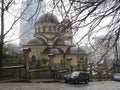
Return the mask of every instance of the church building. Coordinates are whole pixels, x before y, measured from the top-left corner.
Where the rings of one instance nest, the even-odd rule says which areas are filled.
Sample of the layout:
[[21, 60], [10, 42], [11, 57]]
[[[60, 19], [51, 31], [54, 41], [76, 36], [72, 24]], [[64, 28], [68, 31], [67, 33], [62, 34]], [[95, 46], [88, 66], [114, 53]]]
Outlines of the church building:
[[61, 22], [59, 22], [56, 16], [51, 13], [48, 13], [41, 15], [37, 20], [34, 25], [35, 30], [34, 37], [34, 38], [30, 40], [24, 45], [23, 44], [23, 48], [30, 48], [31, 50], [29, 54], [29, 58], [30, 60], [35, 59], [36, 61], [42, 59], [40, 58], [44, 56], [48, 57], [48, 63], [51, 68], [56, 65], [60, 67], [68, 67], [70, 66], [75, 70], [79, 68], [81, 70], [87, 70], [88, 64], [88, 53], [86, 53], [86, 51], [80, 47], [74, 45], [72, 39], [73, 39], [72, 28], [71, 21], [68, 19], [66, 19]]

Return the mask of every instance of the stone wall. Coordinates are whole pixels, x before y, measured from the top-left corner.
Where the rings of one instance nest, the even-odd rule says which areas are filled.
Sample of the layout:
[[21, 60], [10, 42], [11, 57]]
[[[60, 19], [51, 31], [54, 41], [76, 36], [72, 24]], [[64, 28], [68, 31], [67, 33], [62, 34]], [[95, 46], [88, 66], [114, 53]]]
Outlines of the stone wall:
[[19, 80], [23, 79], [21, 80], [26, 79], [26, 80], [33, 79], [44, 79], [53, 78], [53, 75], [51, 71], [49, 70], [37, 71], [31, 70], [33, 71], [27, 71], [23, 68], [19, 69], [17, 68], [13, 68], [15, 69], [4, 69], [1, 71], [1, 75], [0, 80], [10, 80], [15, 79]]

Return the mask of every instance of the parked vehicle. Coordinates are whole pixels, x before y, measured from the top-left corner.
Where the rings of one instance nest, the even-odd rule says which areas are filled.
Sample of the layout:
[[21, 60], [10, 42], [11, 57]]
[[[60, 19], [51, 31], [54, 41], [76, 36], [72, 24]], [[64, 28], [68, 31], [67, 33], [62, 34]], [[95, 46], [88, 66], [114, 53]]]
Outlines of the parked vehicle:
[[120, 73], [116, 73], [115, 75], [114, 73], [114, 80], [116, 81], [120, 81]]
[[90, 79], [89, 73], [87, 72], [79, 71], [75, 71], [70, 74], [64, 76], [65, 83], [72, 82], [74, 82], [74, 84], [78, 84], [80, 82], [85, 82], [85, 84], [89, 84], [88, 83]]

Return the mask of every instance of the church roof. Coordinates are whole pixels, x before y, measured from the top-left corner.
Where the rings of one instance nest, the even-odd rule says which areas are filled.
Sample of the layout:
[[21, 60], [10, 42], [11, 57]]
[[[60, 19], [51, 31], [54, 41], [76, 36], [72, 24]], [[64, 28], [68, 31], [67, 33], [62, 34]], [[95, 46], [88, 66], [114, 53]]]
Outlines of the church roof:
[[62, 54], [65, 53], [61, 50], [63, 49], [57, 48], [47, 48], [42, 52], [45, 54]]
[[37, 19], [36, 23], [50, 23], [48, 22], [53, 23], [59, 23], [59, 22], [56, 16], [51, 13], [46, 13], [48, 14], [44, 14]]
[[39, 39], [35, 38], [30, 40], [29, 40], [26, 45], [46, 45], [46, 42], [41, 38]]
[[62, 39], [59, 38], [55, 41], [54, 45], [58, 46], [63, 45], [65, 45], [65, 41]]
[[79, 47], [73, 47], [69, 48], [66, 52], [66, 53], [75, 54], [86, 54], [86, 52], [83, 48]]

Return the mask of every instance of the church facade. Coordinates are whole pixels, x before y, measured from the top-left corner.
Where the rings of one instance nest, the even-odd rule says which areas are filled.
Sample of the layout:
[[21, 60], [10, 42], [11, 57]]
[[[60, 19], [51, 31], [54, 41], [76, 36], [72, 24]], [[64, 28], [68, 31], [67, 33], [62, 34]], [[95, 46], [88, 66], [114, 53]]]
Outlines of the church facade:
[[50, 13], [46, 13], [48, 14], [44, 14], [38, 18], [34, 25], [35, 29], [34, 38], [30, 40], [25, 44], [27, 45], [23, 45], [23, 48], [30, 48], [31, 50], [29, 54], [29, 58], [31, 61], [34, 57], [35, 60], [39, 60], [44, 56], [48, 57], [49, 60], [48, 61], [49, 66], [52, 67], [55, 65], [58, 65], [60, 67], [73, 67], [72, 69], [76, 70], [76, 68], [79, 68], [81, 70], [87, 70], [88, 64], [88, 53], [86, 53], [83, 49], [79, 47], [74, 45], [72, 41], [73, 37], [72, 31], [72, 27], [71, 23], [69, 19], [64, 20], [61, 22], [59, 22], [56, 16]]

